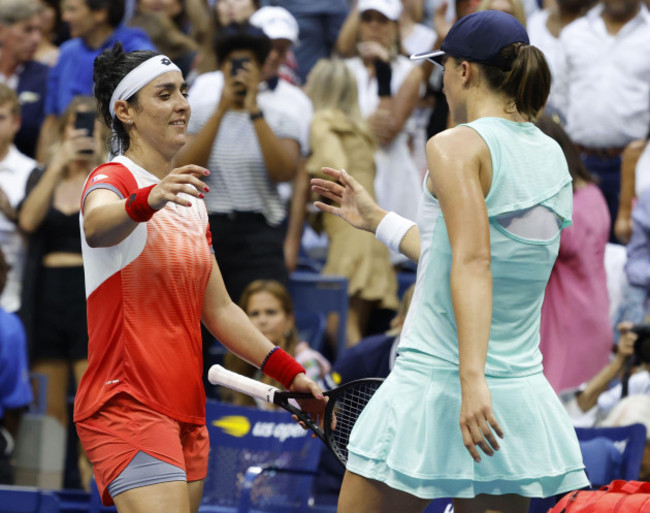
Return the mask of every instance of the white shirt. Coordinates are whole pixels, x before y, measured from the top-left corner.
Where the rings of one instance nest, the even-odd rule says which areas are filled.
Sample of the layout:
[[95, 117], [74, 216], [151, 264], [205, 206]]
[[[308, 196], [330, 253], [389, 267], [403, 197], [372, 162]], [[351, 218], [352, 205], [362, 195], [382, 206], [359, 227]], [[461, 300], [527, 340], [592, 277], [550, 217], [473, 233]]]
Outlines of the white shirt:
[[[632, 375], [628, 382], [628, 396], [637, 395], [650, 395], [650, 373], [647, 371], [638, 372]], [[620, 402], [622, 394], [622, 384], [618, 384], [601, 394], [598, 399], [598, 408], [602, 414], [606, 415]]]
[[416, 23], [410, 35], [402, 39], [401, 43], [403, 52], [407, 55], [432, 50], [437, 39], [437, 35], [434, 30], [420, 23]]
[[[0, 246], [10, 267], [5, 287], [0, 298], [0, 307], [9, 312], [15, 312], [19, 310], [21, 303], [22, 280], [26, 251], [26, 241], [18, 229], [16, 223], [8, 219], [0, 213]], [[12, 144], [7, 155], [0, 163], [0, 187], [8, 197], [11, 206], [15, 208], [24, 199], [27, 180], [37, 164], [34, 160], [22, 154]]]
[[603, 5], [599, 4], [582, 17], [565, 27], [560, 36], [562, 52], [556, 70], [556, 78], [558, 82], [558, 97], [561, 101], [560, 109], [567, 122], [566, 129], [573, 141], [584, 146], [595, 148], [623, 147], [633, 140], [647, 137], [650, 124], [650, 15], [645, 5], [641, 4], [640, 12], [615, 35], [608, 34], [602, 15]]
[[[262, 213], [270, 225], [277, 226], [286, 218], [286, 211], [278, 190], [278, 184], [268, 177], [260, 144], [248, 113], [243, 111], [229, 111], [223, 116], [217, 136], [213, 142], [207, 166], [212, 172], [205, 182], [211, 189], [211, 194], [206, 197], [205, 202], [209, 213], [230, 213], [236, 211]], [[216, 110], [224, 83], [223, 74], [219, 71], [199, 75], [190, 89], [188, 98], [192, 112], [187, 132], [194, 134], [199, 132]], [[258, 102], [268, 124], [277, 137], [293, 139], [300, 142], [301, 135], [298, 121], [278, 108], [271, 95], [259, 95]]]

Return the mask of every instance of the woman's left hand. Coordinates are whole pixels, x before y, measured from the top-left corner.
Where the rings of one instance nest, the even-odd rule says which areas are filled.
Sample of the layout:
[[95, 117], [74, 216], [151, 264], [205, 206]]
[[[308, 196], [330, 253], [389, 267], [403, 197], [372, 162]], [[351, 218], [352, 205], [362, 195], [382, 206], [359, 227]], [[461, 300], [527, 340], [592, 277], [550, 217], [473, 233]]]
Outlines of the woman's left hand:
[[464, 445], [475, 461], [480, 462], [481, 458], [476, 447], [478, 445], [486, 455], [491, 456], [500, 448], [494, 434], [503, 439], [503, 432], [492, 411], [492, 402], [490, 392], [484, 377], [462, 385], [462, 399], [460, 417], [459, 421]]
[[[317, 384], [303, 373], [299, 373], [295, 377], [289, 389], [292, 392], [298, 392], [309, 393], [313, 395], [315, 399], [301, 399], [297, 401], [301, 409], [313, 418], [318, 420], [318, 424], [322, 426], [325, 406], [328, 399], [324, 397], [320, 388]], [[306, 429], [306, 426], [300, 423], [302, 427]], [[297, 422], [297, 417], [293, 417]]]

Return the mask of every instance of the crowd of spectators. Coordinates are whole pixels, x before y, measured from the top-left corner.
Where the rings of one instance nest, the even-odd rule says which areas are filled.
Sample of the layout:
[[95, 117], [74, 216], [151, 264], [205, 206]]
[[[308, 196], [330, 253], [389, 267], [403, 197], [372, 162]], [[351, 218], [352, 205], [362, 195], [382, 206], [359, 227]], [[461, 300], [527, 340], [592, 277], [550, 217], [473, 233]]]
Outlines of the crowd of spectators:
[[[398, 309], [397, 278], [409, 265], [365, 235], [348, 231], [339, 220], [313, 213], [307, 181], [324, 167], [345, 168], [375, 194], [381, 207], [415, 219], [425, 170], [424, 142], [451, 124], [438, 69], [430, 63], [417, 64], [407, 56], [439, 47], [454, 20], [480, 9], [504, 10], [528, 26], [531, 42], [545, 53], [553, 78], [545, 115], [538, 126], [561, 144], [574, 179], [574, 226], [562, 233], [560, 255], [549, 282], [542, 318], [541, 345], [547, 377], [557, 392], [580, 390], [578, 402], [567, 406], [584, 414], [607, 402], [609, 410], [621, 398], [617, 380], [636, 370], [629, 339], [632, 324], [645, 321], [650, 290], [650, 13], [646, 0], [225, 0], [0, 0], [0, 322], [0, 464], [0, 481], [11, 482], [10, 453], [20, 414], [32, 397], [24, 387], [27, 369], [49, 376], [48, 413], [67, 425], [71, 396], [87, 362], [85, 304], [78, 218], [80, 193], [88, 173], [112, 151], [109, 134], [76, 122], [93, 110], [93, 62], [98, 54], [119, 40], [126, 51], [158, 49], [177, 64], [187, 80], [192, 111], [187, 144], [179, 154], [176, 165], [197, 164], [211, 169], [206, 200], [214, 248], [228, 292], [251, 315], [273, 309], [281, 318], [275, 343], [306, 351], [297, 338], [291, 305], [285, 289], [290, 274], [306, 262], [320, 261], [324, 272], [346, 276], [350, 282], [347, 343], [350, 347], [387, 329], [386, 323], [372, 322], [373, 312]], [[632, 390], [648, 396], [647, 369], [639, 372]], [[323, 378], [331, 365], [319, 354], [307, 353]], [[80, 487], [88, 485], [82, 454]], [[263, 296], [272, 306], [250, 306]], [[616, 353], [620, 332], [626, 345]], [[335, 368], [338, 354], [327, 354]], [[205, 336], [206, 347], [216, 343]]]

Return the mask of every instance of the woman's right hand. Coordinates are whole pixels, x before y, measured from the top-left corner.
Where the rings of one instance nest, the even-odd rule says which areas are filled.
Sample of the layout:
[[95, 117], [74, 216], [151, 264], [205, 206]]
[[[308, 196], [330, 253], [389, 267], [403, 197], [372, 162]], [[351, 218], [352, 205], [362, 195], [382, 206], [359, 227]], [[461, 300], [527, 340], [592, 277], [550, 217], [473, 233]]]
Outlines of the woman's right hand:
[[337, 204], [333, 205], [318, 201], [314, 202], [314, 206], [323, 211], [340, 217], [356, 228], [365, 230], [374, 233], [381, 219], [386, 215], [386, 211], [380, 208], [363, 186], [359, 183], [343, 169], [339, 170], [325, 167], [321, 171], [335, 180], [333, 181], [317, 178], [311, 180], [312, 191]]
[[175, 203], [179, 205], [187, 207], [191, 206], [192, 202], [180, 194], [196, 197], [200, 199], [204, 198], [204, 193], [209, 192], [209, 188], [200, 178], [208, 176], [210, 171], [202, 167], [191, 164], [173, 169], [163, 180], [152, 189], [149, 195], [148, 200], [149, 205], [155, 210], [160, 210], [169, 202]]
[[86, 129], [74, 129], [70, 131], [69, 136], [63, 142], [58, 150], [54, 155], [51, 161], [57, 165], [47, 167], [61, 171], [71, 162], [77, 160], [90, 160], [95, 153], [96, 149], [96, 142], [94, 138], [86, 135]]

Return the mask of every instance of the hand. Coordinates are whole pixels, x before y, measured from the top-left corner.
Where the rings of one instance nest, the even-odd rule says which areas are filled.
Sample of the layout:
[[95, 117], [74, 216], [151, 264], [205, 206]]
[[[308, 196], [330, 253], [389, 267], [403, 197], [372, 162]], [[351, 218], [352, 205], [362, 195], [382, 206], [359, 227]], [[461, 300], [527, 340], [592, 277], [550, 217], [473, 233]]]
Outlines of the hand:
[[617, 325], [617, 330], [622, 334], [618, 342], [616, 353], [616, 359], [625, 360], [634, 355], [634, 345], [638, 337], [637, 333], [630, 330], [634, 324], [628, 321], [624, 321]]
[[[322, 391], [318, 385], [303, 373], [299, 373], [295, 377], [289, 389], [292, 392], [298, 392], [309, 393], [313, 395], [315, 399], [301, 399], [297, 401], [301, 409], [314, 419], [317, 419], [317, 423], [322, 426], [324, 415], [324, 410], [328, 400], [323, 396]], [[305, 429], [308, 428], [300, 421], [301, 426]], [[294, 420], [298, 421], [297, 417], [293, 416]]]
[[232, 63], [228, 60], [224, 65], [223, 72], [224, 84], [219, 101], [218, 107], [223, 113], [233, 108], [236, 98], [243, 89], [240, 83], [236, 81], [236, 77], [232, 75]]
[[378, 59], [386, 62], [390, 62], [390, 54], [388, 50], [384, 46], [379, 43], [375, 41], [367, 41], [365, 42], [361, 42], [357, 44], [357, 50], [360, 56], [363, 60], [372, 61]]
[[464, 444], [469, 453], [477, 463], [482, 460], [476, 447], [478, 445], [486, 455], [491, 456], [499, 449], [499, 445], [493, 433], [497, 434], [500, 438], [504, 437], [502, 430], [492, 412], [492, 406], [491, 395], [484, 377], [478, 380], [462, 384], [462, 397], [460, 418], [459, 422]]
[[13, 208], [7, 195], [4, 190], [0, 187], [0, 212], [9, 220], [13, 222], [17, 221], [17, 213], [15, 208]]
[[442, 40], [446, 36], [452, 26], [453, 25], [447, 22], [447, 17], [448, 3], [444, 1], [439, 7], [435, 9], [433, 19], [433, 27], [437, 35], [438, 39]]
[[323, 211], [339, 216], [353, 226], [374, 233], [381, 219], [386, 215], [386, 211], [380, 208], [363, 186], [359, 183], [344, 170], [338, 170], [330, 168], [322, 168], [323, 173], [332, 177], [335, 181], [317, 178], [311, 180], [312, 191], [334, 202], [340, 206], [331, 205], [318, 201], [314, 202], [314, 206]]
[[250, 113], [253, 113], [259, 111], [257, 100], [258, 87], [260, 82], [260, 67], [252, 60], [243, 64], [243, 68], [237, 75], [238, 80], [240, 77], [246, 89], [246, 95], [244, 101], [244, 109]]
[[619, 212], [614, 225], [614, 233], [616, 237], [621, 243], [626, 244], [629, 242], [632, 234], [632, 221], [630, 216], [625, 216]]
[[86, 135], [86, 129], [74, 129], [69, 132], [69, 137], [67, 137], [53, 157], [49, 167], [61, 173], [70, 162], [77, 160], [90, 160], [96, 151], [96, 138]]
[[181, 195], [187, 195], [202, 199], [205, 195], [202, 193], [210, 191], [207, 185], [198, 178], [209, 175], [209, 170], [196, 165], [190, 164], [173, 170], [158, 184], [152, 189], [149, 195], [148, 200], [149, 205], [155, 210], [160, 210], [169, 202], [175, 203], [179, 205], [189, 207], [193, 203]]
[[368, 119], [368, 124], [371, 130], [378, 140], [381, 145], [388, 144], [393, 138], [395, 134], [395, 129], [396, 123], [395, 118], [391, 111], [384, 109], [377, 109]]

